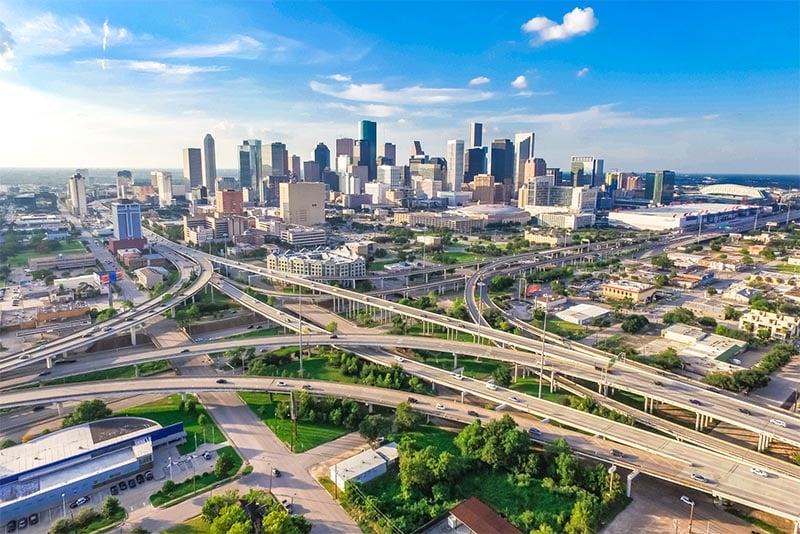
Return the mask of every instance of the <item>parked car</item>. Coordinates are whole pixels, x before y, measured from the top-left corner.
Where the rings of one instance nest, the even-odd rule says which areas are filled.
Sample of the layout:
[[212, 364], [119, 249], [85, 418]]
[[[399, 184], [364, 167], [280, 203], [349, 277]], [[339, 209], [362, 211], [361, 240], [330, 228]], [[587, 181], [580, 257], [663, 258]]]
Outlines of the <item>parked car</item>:
[[272, 468], [272, 470], [271, 472], [273, 477], [278, 478], [282, 477], [281, 476], [281, 472], [276, 468]]
[[134, 478], [128, 480], [128, 487], [131, 489], [135, 488], [137, 486], [136, 482]]
[[152, 473], [152, 471], [146, 471], [144, 475], [145, 480], [149, 481], [154, 479], [154, 477]]
[[9, 533], [15, 532], [17, 528], [16, 522], [15, 520], [11, 520], [7, 522], [6, 527], [6, 532]]
[[145, 480], [145, 478], [143, 474], [137, 474], [135, 477], [137, 484], [144, 484]]
[[109, 488], [111, 496], [115, 496], [119, 494], [119, 490], [117, 486], [118, 485], [113, 485]]
[[28, 518], [28, 524], [30, 525], [34, 525], [38, 524], [39, 520], [39, 516], [38, 513], [32, 513]]
[[119, 489], [122, 491], [124, 491], [128, 489], [127, 483], [126, 481], [123, 481], [119, 482]]
[[90, 498], [91, 497], [87, 495], [79, 498], [74, 501], [68, 506], [73, 509], [78, 507], [89, 502]]

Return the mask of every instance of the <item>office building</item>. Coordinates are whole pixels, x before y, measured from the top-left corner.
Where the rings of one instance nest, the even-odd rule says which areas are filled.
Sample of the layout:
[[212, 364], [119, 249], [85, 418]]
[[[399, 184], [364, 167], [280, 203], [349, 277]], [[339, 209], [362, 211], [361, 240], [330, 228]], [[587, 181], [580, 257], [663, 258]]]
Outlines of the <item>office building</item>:
[[469, 144], [467, 148], [479, 147], [483, 146], [482, 141], [482, 123], [475, 122], [470, 124]]
[[473, 192], [473, 199], [482, 204], [494, 204], [495, 200], [495, 177], [488, 174], [479, 174], [474, 177], [472, 184]]
[[646, 173], [645, 178], [645, 197], [655, 205], [668, 204], [672, 202], [674, 194], [675, 178], [675, 172], [668, 170], [660, 170], [653, 173]]
[[324, 143], [320, 142], [314, 149], [314, 160], [319, 166], [321, 171], [330, 170], [330, 150]]
[[262, 156], [262, 176], [289, 176], [288, 165], [288, 155], [285, 144], [280, 142], [274, 142], [270, 144], [269, 148], [265, 147]]
[[591, 156], [573, 156], [571, 159], [571, 179], [573, 187], [590, 186], [590, 187], [599, 186], [603, 180], [605, 176], [603, 168], [604, 161]]
[[416, 140], [412, 142], [412, 146], [411, 157], [414, 158], [419, 158], [424, 156], [425, 155], [424, 151], [421, 146], [421, 142], [417, 140]]
[[513, 184], [514, 196], [524, 182], [524, 167], [527, 160], [534, 158], [534, 151], [535, 135], [533, 132], [515, 133], [514, 147], [515, 155], [515, 160], [513, 174]]
[[241, 190], [218, 190], [216, 196], [216, 213], [219, 214], [242, 215], [243, 211], [243, 196]]
[[352, 163], [352, 156], [345, 154], [336, 157], [335, 164], [335, 172], [341, 176], [345, 176]]
[[382, 164], [389, 165], [397, 165], [396, 152], [396, 145], [392, 143], [383, 143], [383, 148], [381, 156], [384, 158]]
[[385, 204], [387, 201], [387, 194], [390, 188], [389, 186], [384, 183], [375, 181], [377, 182], [368, 182], [363, 185], [364, 193], [368, 195], [372, 198], [371, 204]]
[[325, 228], [313, 228], [301, 227], [292, 227], [281, 231], [280, 236], [280, 240], [294, 247], [300, 248], [307, 247], [317, 247], [327, 244], [327, 238]]
[[464, 140], [449, 140], [447, 143], [447, 151], [446, 155], [447, 165], [447, 175], [444, 188], [445, 191], [460, 191], [464, 176]]
[[290, 159], [289, 172], [290, 176], [300, 181], [302, 174], [302, 164], [300, 156], [296, 155], [292, 155]]
[[323, 225], [325, 221], [325, 183], [281, 183], [280, 188], [280, 201], [281, 217], [285, 223], [306, 226]]
[[366, 166], [369, 170], [369, 161], [371, 149], [369, 141], [365, 140], [355, 140], [353, 148], [352, 164], [357, 165]]
[[335, 154], [337, 158], [340, 156], [345, 155], [353, 158], [353, 150], [354, 140], [351, 138], [341, 138], [336, 140], [335, 144], [336, 148], [336, 152]]
[[322, 182], [327, 186], [328, 190], [337, 192], [340, 191], [340, 176], [334, 171], [327, 170], [322, 172]]
[[228, 190], [241, 189], [239, 182], [236, 177], [230, 176], [226, 176], [217, 178], [215, 186], [215, 190]]
[[72, 215], [80, 218], [84, 217], [88, 214], [86, 194], [85, 177], [79, 173], [76, 173], [68, 178], [68, 186], [69, 192], [70, 208]]
[[202, 157], [200, 148], [183, 148], [183, 171], [184, 179], [189, 182], [189, 187], [190, 189], [201, 186], [203, 182]]
[[361, 120], [359, 123], [359, 138], [368, 142], [369, 144], [369, 152], [367, 162], [369, 169], [369, 179], [372, 180], [376, 179], [377, 173], [376, 165], [377, 155], [377, 125], [374, 121]]
[[513, 184], [515, 168], [514, 146], [510, 140], [506, 139], [495, 139], [491, 145], [489, 163], [490, 161], [490, 167], [487, 172], [494, 176], [496, 182]]
[[167, 207], [173, 205], [173, 190], [172, 173], [164, 171], [151, 171], [151, 179], [154, 184], [158, 195], [160, 207]]
[[303, 163], [303, 170], [304, 182], [321, 182], [322, 178], [322, 170], [319, 163], [315, 161], [307, 161]]
[[466, 150], [465, 156], [464, 173], [463, 183], [471, 183], [476, 175], [486, 173], [486, 150], [482, 147], [474, 147]]
[[565, 183], [562, 172], [560, 168], [546, 168], [545, 176], [552, 178], [552, 183], [557, 186], [566, 185], [572, 185], [569, 181]]
[[[276, 251], [266, 255], [265, 262], [268, 269], [292, 273], [297, 275], [313, 277], [363, 277], [366, 273], [366, 263], [363, 257], [343, 249], [338, 249], [334, 251], [327, 250], [310, 252], [304, 251], [297, 252], [293, 251]], [[302, 235], [302, 231], [294, 233]], [[315, 234], [321, 230], [314, 230]], [[287, 237], [291, 234], [287, 231]]]
[[383, 165], [377, 168], [377, 182], [387, 185], [389, 189], [395, 189], [403, 187], [405, 185], [404, 174], [404, 168], [401, 166], [395, 166]]
[[128, 170], [122, 170], [117, 172], [116, 178], [117, 198], [121, 199], [123, 198], [127, 198], [130, 193], [131, 195], [131, 188], [133, 181], [132, 173]]
[[205, 135], [203, 143], [202, 160], [203, 168], [202, 185], [205, 186], [209, 195], [213, 195], [215, 191], [215, 187], [217, 178], [215, 148], [215, 142], [211, 134], [209, 133]]
[[142, 224], [141, 205], [129, 200], [123, 200], [111, 204], [112, 211], [113, 233], [115, 240], [142, 239]]
[[262, 183], [262, 145], [261, 140], [252, 139], [250, 140], [244, 140], [242, 144], [238, 146], [239, 179], [241, 188], [248, 188], [253, 194], [254, 200], [259, 201], [261, 197], [260, 187]]
[[632, 281], [626, 279], [606, 283], [601, 286], [602, 294], [606, 299], [621, 300], [628, 298], [635, 304], [648, 301], [654, 294], [656, 290], [655, 286], [650, 284]]

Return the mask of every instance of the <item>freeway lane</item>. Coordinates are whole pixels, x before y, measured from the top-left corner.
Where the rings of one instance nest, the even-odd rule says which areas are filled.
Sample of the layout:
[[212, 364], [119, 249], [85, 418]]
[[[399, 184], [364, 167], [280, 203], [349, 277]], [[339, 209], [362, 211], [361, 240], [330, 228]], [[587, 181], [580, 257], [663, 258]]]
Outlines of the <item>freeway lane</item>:
[[[800, 491], [800, 481], [772, 473], [768, 479], [751, 474], [747, 465], [738, 463], [720, 454], [606, 420], [599, 420], [600, 435], [645, 451], [631, 453], [629, 464], [643, 472], [680, 484], [689, 486], [796, 521], [800, 514], [800, 503], [795, 497]], [[0, 406], [112, 396], [136, 393], [166, 393], [212, 391], [261, 391], [286, 392], [290, 389], [299, 389], [304, 384], [313, 385], [312, 393], [348, 397], [367, 403], [394, 406], [407, 398], [408, 393], [364, 386], [326, 382], [280, 379], [289, 386], [279, 386], [276, 378], [231, 377], [223, 384], [217, 383], [217, 378], [179, 377], [141, 380], [112, 381], [49, 387], [0, 393]], [[516, 404], [513, 408], [534, 413], [554, 413], [553, 417], [568, 424], [579, 419], [588, 420], [600, 418], [527, 397], [525, 404]], [[435, 408], [436, 399], [423, 398], [414, 407], [427, 414], [448, 417], [450, 411], [462, 411], [456, 402], [445, 402], [445, 411]], [[502, 397], [484, 388], [451, 378], [453, 388], [467, 389], [473, 394], [486, 398], [503, 401]], [[581, 447], [585, 450], [604, 451], [609, 447], [601, 441], [594, 441]], [[536, 425], [549, 437], [564, 432], [540, 423]], [[712, 481], [704, 484], [690, 480], [691, 473], [699, 473]]]

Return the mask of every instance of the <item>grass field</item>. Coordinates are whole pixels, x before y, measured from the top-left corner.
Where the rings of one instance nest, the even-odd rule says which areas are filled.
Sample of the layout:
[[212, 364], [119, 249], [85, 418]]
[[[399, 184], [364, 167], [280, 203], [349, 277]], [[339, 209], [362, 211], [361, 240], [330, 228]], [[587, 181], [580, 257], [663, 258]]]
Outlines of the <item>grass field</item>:
[[[165, 426], [179, 422], [183, 422], [187, 437], [186, 442], [178, 447], [180, 454], [186, 454], [193, 452], [197, 445], [204, 443], [220, 443], [226, 440], [224, 436], [208, 415], [203, 407], [198, 402], [196, 412], [191, 414], [179, 411], [181, 396], [174, 394], [154, 402], [130, 408], [115, 415], [125, 415], [149, 418]], [[201, 414], [205, 414], [207, 422], [203, 427], [198, 423], [198, 419]], [[198, 400], [193, 395], [187, 395], [187, 401], [191, 399]]]
[[[538, 396], [539, 386], [539, 382], [538, 378], [526, 378], [520, 379], [515, 383], [512, 383], [509, 389], [534, 396]], [[546, 380], [542, 385], [542, 399], [559, 404], [563, 404], [569, 400], [573, 395], [563, 390], [552, 393], [551, 394], [549, 384]]]
[[793, 274], [800, 273], [800, 265], [790, 265], [787, 263], [779, 264], [775, 267], [777, 271], [784, 273], [788, 273]]
[[[584, 338], [589, 332], [587, 328], [563, 320], [558, 318], [548, 317], [547, 322], [547, 331], [572, 340], [578, 340]], [[535, 318], [531, 323], [531, 325], [537, 328], [542, 328], [544, 322]]]
[[[291, 421], [275, 418], [275, 403], [289, 400], [289, 395], [270, 395], [265, 393], [241, 392], [240, 397], [251, 409], [276, 435], [283, 442], [291, 449], [292, 442]], [[349, 433], [343, 427], [327, 424], [297, 421], [297, 438], [294, 444], [294, 452], [303, 452], [338, 438]]]
[[390, 265], [388, 264], [396, 263], [400, 260], [394, 259], [385, 260], [379, 261], [374, 261], [369, 265], [368, 270], [374, 272], [383, 270], [385, 265]]
[[205, 534], [210, 533], [210, 525], [204, 521], [201, 516], [198, 516], [185, 522], [162, 531], [162, 534]]
[[27, 250], [23, 249], [20, 253], [10, 257], [8, 260], [10, 267], [27, 267], [29, 259], [48, 256], [54, 256], [59, 254], [63, 254], [67, 255], [73, 253], [86, 252], [85, 247], [78, 241], [61, 241], [62, 245], [60, 249], [52, 252], [40, 253], [33, 250]]
[[[459, 356], [457, 363], [458, 367], [464, 367], [464, 376], [477, 379], [485, 379], [490, 378], [494, 370], [503, 363], [494, 360], [484, 359], [479, 362], [477, 358], [468, 356]], [[425, 363], [446, 370], [452, 370], [454, 361], [453, 356], [446, 354], [441, 354], [435, 355], [427, 353], [421, 355], [421, 360]]]
[[[136, 377], [135, 367], [131, 365], [122, 367], [90, 372], [66, 377], [59, 379], [46, 381], [42, 385], [52, 385], [76, 383], [102, 380], [129, 379]], [[156, 361], [154, 362], [146, 362], [139, 365], [139, 377], [149, 376], [169, 371], [172, 369], [168, 361]]]
[[481, 260], [485, 257], [483, 256], [472, 253], [461, 251], [447, 251], [442, 254], [447, 258], [455, 260], [455, 263], [464, 263], [477, 261]]
[[281, 335], [284, 330], [282, 327], [271, 327], [273, 328], [259, 329], [255, 329], [245, 332], [224, 338], [225, 339], [248, 339], [252, 338], [272, 336]]
[[[303, 358], [303, 377], [307, 378], [347, 383], [357, 383], [357, 378], [352, 376], [345, 376], [338, 368], [328, 365], [327, 358], [321, 357]], [[292, 377], [300, 377], [300, 366], [299, 361], [293, 361], [280, 369], [287, 371], [285, 376]]]

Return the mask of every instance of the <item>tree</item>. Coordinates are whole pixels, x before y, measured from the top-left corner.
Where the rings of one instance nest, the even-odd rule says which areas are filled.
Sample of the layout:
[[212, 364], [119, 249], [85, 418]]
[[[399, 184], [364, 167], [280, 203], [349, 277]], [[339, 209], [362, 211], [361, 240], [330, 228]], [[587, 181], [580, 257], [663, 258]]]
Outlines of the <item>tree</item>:
[[378, 414], [371, 414], [364, 418], [364, 419], [359, 426], [359, 431], [362, 436], [369, 441], [372, 441], [381, 436], [385, 435], [391, 428], [391, 421], [385, 416]]
[[101, 513], [105, 518], [109, 519], [113, 518], [119, 514], [124, 510], [120, 503], [119, 499], [109, 496], [103, 502]]
[[137, 526], [131, 530], [129, 534], [150, 534], [150, 531], [141, 526]]
[[331, 333], [335, 333], [338, 329], [338, 325], [336, 321], [331, 321], [325, 326], [325, 330]]
[[481, 420], [477, 419], [467, 426], [456, 436], [455, 443], [464, 458], [476, 459], [480, 457], [480, 453], [483, 448], [485, 443], [484, 429]]
[[595, 496], [587, 494], [576, 501], [571, 513], [569, 522], [565, 526], [564, 530], [569, 534], [590, 534], [594, 532], [596, 523], [600, 512], [598, 502]]
[[17, 443], [13, 440], [9, 438], [7, 438], [0, 442], [0, 450], [15, 446]]
[[657, 287], [663, 287], [669, 285], [669, 278], [664, 274], [657, 274], [654, 278], [654, 282]]
[[713, 296], [717, 294], [718, 294], [718, 290], [713, 286], [711, 286], [709, 285], [706, 290], [706, 295], [709, 297]]
[[226, 491], [221, 495], [214, 495], [208, 498], [203, 505], [201, 515], [204, 521], [210, 524], [215, 518], [219, 516], [222, 510], [226, 507], [237, 502], [238, 502], [238, 491], [232, 489]]
[[[238, 532], [252, 532], [252, 524], [248, 517], [247, 513], [238, 503], [227, 506], [220, 510], [220, 514], [212, 521], [209, 531], [212, 534], [227, 534], [234, 529]], [[244, 525], [244, 530], [241, 529]]]
[[652, 257], [651, 260], [652, 265], [664, 269], [671, 269], [674, 265], [674, 261], [670, 260], [667, 253], [662, 253]]
[[493, 370], [492, 375], [494, 382], [498, 385], [502, 387], [507, 387], [511, 384], [512, 378], [511, 371], [508, 366], [504, 364], [500, 364]]
[[226, 477], [230, 475], [234, 467], [234, 462], [229, 454], [223, 453], [218, 458], [216, 462], [214, 472], [217, 477], [221, 479]]
[[395, 423], [398, 429], [399, 430], [404, 431], [411, 430], [417, 426], [421, 419], [421, 415], [412, 408], [409, 402], [402, 402], [396, 407], [395, 416]]
[[649, 320], [645, 316], [641, 315], [632, 314], [625, 317], [622, 322], [621, 327], [624, 332], [632, 334], [638, 332], [649, 324]]
[[665, 313], [662, 317], [663, 322], [669, 325], [677, 323], [681, 323], [690, 325], [695, 322], [695, 316], [692, 311], [681, 307], [679, 307]]
[[729, 320], [738, 320], [743, 313], [732, 306], [729, 305], [724, 307], [724, 319]]
[[174, 491], [177, 485], [173, 480], [169, 479], [164, 482], [162, 486], [161, 491], [163, 494], [168, 496], [172, 494]]
[[112, 411], [108, 408], [102, 400], [96, 399], [79, 402], [73, 413], [64, 418], [62, 425], [63, 428], [97, 420], [106, 418], [112, 415]]

